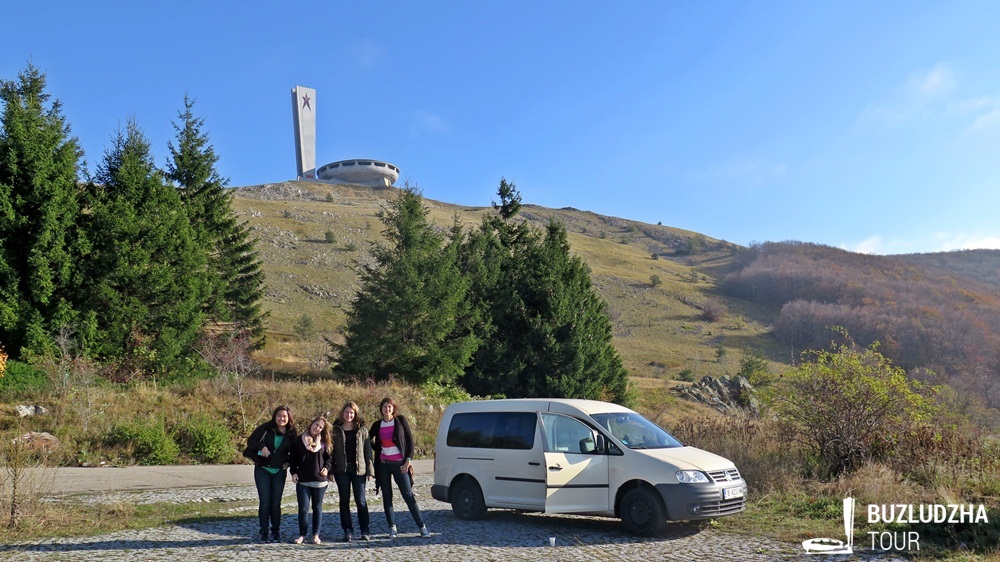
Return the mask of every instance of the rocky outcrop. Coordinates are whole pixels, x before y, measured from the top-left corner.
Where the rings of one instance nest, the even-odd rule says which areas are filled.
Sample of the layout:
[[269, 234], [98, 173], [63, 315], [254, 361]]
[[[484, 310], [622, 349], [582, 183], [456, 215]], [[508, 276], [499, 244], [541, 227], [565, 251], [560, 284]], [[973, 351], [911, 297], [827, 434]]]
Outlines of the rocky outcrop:
[[37, 415], [44, 415], [49, 411], [42, 406], [36, 405], [17, 405], [15, 408], [16, 414], [20, 417], [29, 417]]
[[676, 386], [672, 389], [673, 393], [684, 399], [707, 405], [723, 413], [730, 414], [748, 413], [755, 415], [759, 414], [760, 404], [756, 396], [755, 390], [746, 378], [741, 376], [727, 376], [717, 377], [705, 376], [700, 381], [689, 386], [683, 385]]

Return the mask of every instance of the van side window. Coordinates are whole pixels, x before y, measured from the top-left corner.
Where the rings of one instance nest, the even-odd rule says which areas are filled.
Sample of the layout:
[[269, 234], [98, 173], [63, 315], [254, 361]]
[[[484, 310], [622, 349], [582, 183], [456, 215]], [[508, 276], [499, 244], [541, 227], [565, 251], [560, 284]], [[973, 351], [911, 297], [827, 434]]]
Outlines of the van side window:
[[534, 446], [537, 415], [533, 412], [478, 412], [455, 414], [452, 418], [447, 435], [447, 445], [453, 447], [531, 450]]
[[597, 450], [594, 439], [594, 431], [588, 426], [578, 420], [567, 416], [543, 413], [542, 420], [548, 445], [548, 451], [555, 452], [591, 454]]

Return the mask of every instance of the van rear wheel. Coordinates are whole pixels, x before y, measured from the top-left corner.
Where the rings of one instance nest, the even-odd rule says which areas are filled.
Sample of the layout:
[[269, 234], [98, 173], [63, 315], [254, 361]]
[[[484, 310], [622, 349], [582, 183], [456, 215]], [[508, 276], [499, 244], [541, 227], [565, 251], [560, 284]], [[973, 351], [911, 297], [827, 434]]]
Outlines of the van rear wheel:
[[645, 487], [637, 487], [626, 493], [622, 500], [620, 511], [621, 520], [628, 532], [640, 536], [656, 536], [662, 534], [666, 526], [666, 510], [662, 499], [657, 492]]
[[475, 520], [483, 518], [486, 514], [487, 510], [481, 489], [478, 483], [473, 478], [467, 477], [458, 481], [453, 487], [451, 491], [451, 503], [453, 512], [457, 518], [465, 520]]

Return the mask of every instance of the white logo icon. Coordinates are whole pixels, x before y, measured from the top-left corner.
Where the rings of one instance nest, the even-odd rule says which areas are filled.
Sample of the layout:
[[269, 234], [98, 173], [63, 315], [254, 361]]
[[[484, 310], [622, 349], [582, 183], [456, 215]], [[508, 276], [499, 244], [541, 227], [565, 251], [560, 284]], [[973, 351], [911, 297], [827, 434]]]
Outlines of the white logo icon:
[[806, 552], [812, 554], [853, 554], [854, 524], [854, 516], [855, 502], [854, 498], [848, 497], [843, 500], [844, 528], [847, 542], [826, 538], [807, 539], [803, 541], [802, 545]]

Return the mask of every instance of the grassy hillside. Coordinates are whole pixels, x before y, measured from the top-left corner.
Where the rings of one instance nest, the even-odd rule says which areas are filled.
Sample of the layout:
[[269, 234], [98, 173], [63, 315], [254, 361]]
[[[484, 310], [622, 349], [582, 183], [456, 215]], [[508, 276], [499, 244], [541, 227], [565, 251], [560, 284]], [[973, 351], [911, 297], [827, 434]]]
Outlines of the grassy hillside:
[[[768, 327], [759, 321], [765, 311], [743, 301], [715, 297], [716, 279], [703, 272], [726, 267], [738, 246], [693, 232], [621, 219], [569, 208], [551, 209], [525, 204], [520, 216], [539, 227], [554, 219], [567, 226], [571, 248], [591, 267], [593, 284], [608, 303], [614, 329], [614, 341], [639, 388], [661, 388], [685, 369], [697, 376], [735, 371], [744, 348], [754, 348], [780, 358], [781, 351], [767, 335]], [[348, 305], [358, 288], [354, 265], [368, 259], [370, 243], [381, 242], [382, 225], [375, 213], [396, 193], [395, 189], [351, 187], [302, 182], [285, 182], [235, 189], [234, 207], [257, 234], [268, 285], [265, 306], [270, 313], [269, 343], [262, 356], [268, 367], [278, 370], [306, 371], [318, 365], [323, 335], [338, 341]], [[483, 207], [465, 207], [425, 199], [431, 220], [442, 228], [450, 227], [455, 217], [467, 227], [477, 226], [485, 213], [492, 212], [486, 200]], [[317, 334], [306, 342], [294, 337], [293, 325], [303, 314], [312, 318]], [[718, 313], [716, 321], [704, 320], [706, 309]]]

